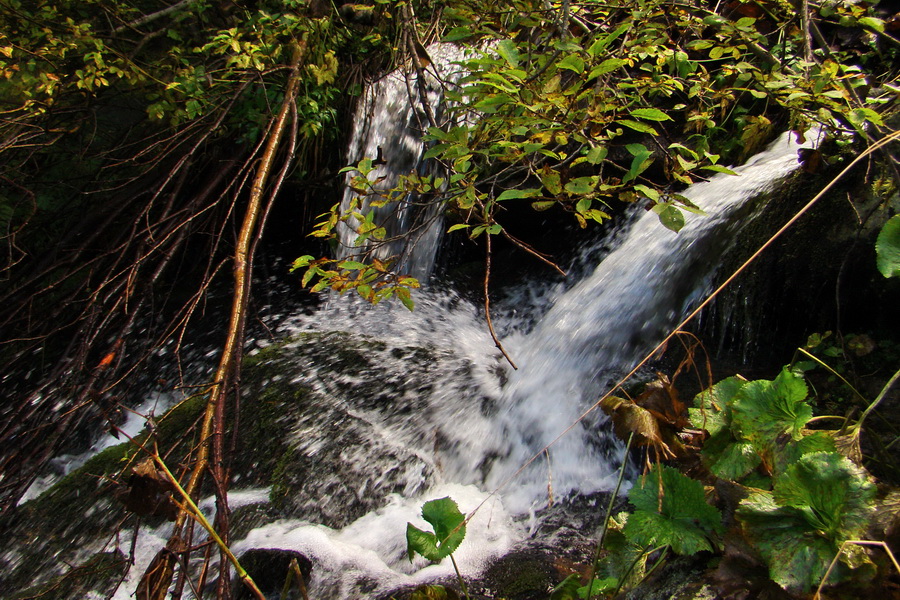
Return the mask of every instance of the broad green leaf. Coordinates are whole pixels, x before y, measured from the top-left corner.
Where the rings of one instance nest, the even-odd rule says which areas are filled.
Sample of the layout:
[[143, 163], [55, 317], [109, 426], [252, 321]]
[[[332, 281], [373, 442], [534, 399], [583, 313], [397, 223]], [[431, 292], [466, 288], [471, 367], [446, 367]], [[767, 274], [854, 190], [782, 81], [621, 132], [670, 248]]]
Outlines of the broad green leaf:
[[858, 23], [863, 26], [874, 30], [880, 33], [883, 33], [885, 28], [884, 21], [881, 19], [873, 17], [864, 16], [858, 19]]
[[776, 475], [783, 473], [791, 466], [795, 464], [805, 455], [817, 452], [826, 452], [837, 453], [835, 438], [824, 431], [818, 431], [805, 435], [797, 440], [778, 440], [775, 447], [774, 464], [774, 471]]
[[617, 124], [622, 125], [639, 132], [657, 136], [659, 135], [657, 131], [653, 127], [648, 124], [626, 119], [619, 119], [614, 122]]
[[707, 439], [701, 454], [707, 467], [717, 477], [731, 481], [737, 481], [755, 469], [761, 462], [761, 457], [757, 452], [752, 443], [745, 441], [736, 441], [729, 435], [720, 435]]
[[367, 268], [367, 265], [357, 261], [345, 260], [340, 262], [337, 266], [342, 269], [351, 270], [361, 270]]
[[581, 75], [584, 71], [584, 60], [576, 54], [572, 54], [567, 56], [560, 61], [557, 66], [560, 69], [567, 69]]
[[800, 509], [808, 523], [821, 535], [835, 542], [851, 539], [863, 534], [868, 525], [876, 490], [865, 471], [846, 458], [834, 452], [814, 452], [803, 456], [774, 481], [773, 497], [779, 505]]
[[629, 499], [637, 510], [629, 516], [623, 532], [628, 539], [641, 546], [656, 546], [669, 545], [677, 554], [691, 554], [703, 550], [713, 550], [708, 536], [723, 532], [722, 517], [718, 510], [706, 502], [703, 486], [699, 481], [689, 478], [673, 468], [665, 466], [657, 466], [638, 481], [629, 493]]
[[[867, 528], [876, 491], [865, 472], [846, 458], [832, 452], [814, 452], [803, 456], [775, 480], [773, 492], [757, 493], [742, 501], [736, 513], [749, 540], [754, 543], [768, 564], [771, 578], [789, 591], [803, 592], [819, 583], [843, 541], [860, 537]], [[841, 561], [852, 568], [869, 563], [865, 557], [853, 553], [841, 556]], [[833, 582], [841, 578], [833, 574], [828, 581]]]
[[639, 192], [647, 198], [657, 203], [660, 199], [660, 195], [658, 191], [654, 189], [648, 187], [642, 184], [638, 184], [634, 186], [635, 191]]
[[426, 522], [432, 525], [434, 533], [425, 532], [408, 523], [407, 533], [408, 556], [411, 561], [417, 552], [427, 559], [433, 561], [439, 561], [448, 556], [457, 549], [463, 540], [466, 532], [465, 519], [459, 510], [456, 502], [448, 497], [430, 501], [423, 505], [422, 516]]
[[829, 564], [836, 554], [837, 548], [811, 528], [799, 509], [779, 506], [769, 492], [757, 492], [741, 502], [735, 513], [746, 537], [758, 550], [768, 566], [771, 579], [787, 590], [793, 592], [805, 592], [820, 582]]
[[629, 171], [623, 178], [623, 183], [633, 180], [651, 164], [652, 153], [642, 144], [626, 144], [627, 151], [632, 154], [633, 158]]
[[882, 275], [887, 278], [900, 276], [900, 215], [895, 215], [886, 223], [879, 234], [875, 245], [877, 262], [877, 266]]
[[606, 158], [608, 151], [605, 146], [592, 146], [588, 151], [585, 157], [588, 162], [592, 164], [599, 164]]
[[631, 117], [655, 121], [662, 121], [673, 120], [666, 113], [661, 110], [653, 108], [638, 108], [629, 112]]
[[590, 79], [606, 74], [615, 70], [622, 66], [628, 64], [628, 61], [624, 59], [607, 59], [592, 69], [587, 77]]
[[693, 426], [707, 431], [713, 436], [731, 427], [731, 405], [737, 393], [748, 381], [738, 376], [733, 376], [719, 382], [696, 395], [694, 399], [695, 408], [689, 409], [689, 417]]
[[528, 189], [512, 189], [503, 191], [496, 199], [498, 201], [502, 201], [512, 199], [531, 198], [540, 195], [540, 189], [534, 188], [530, 188]]
[[546, 169], [540, 172], [539, 173], [542, 183], [547, 190], [549, 192], [555, 196], [562, 193], [563, 189], [559, 172], [555, 170]]
[[564, 189], [570, 193], [576, 195], [588, 194], [593, 191], [596, 181], [596, 177], [580, 177], [571, 180], [565, 184]]
[[770, 446], [781, 435], [787, 433], [795, 440], [801, 437], [803, 428], [812, 416], [812, 409], [806, 401], [807, 387], [803, 379], [786, 368], [772, 381], [758, 380], [748, 382], [737, 393], [732, 406], [733, 422], [743, 438], [753, 442], [759, 451]]
[[508, 39], [505, 39], [498, 43], [496, 47], [497, 53], [512, 67], [517, 67], [519, 63], [519, 53], [514, 42]]
[[662, 203], [654, 206], [652, 210], [658, 214], [659, 219], [663, 226], [677, 233], [684, 227], [685, 223], [684, 214], [676, 207], [667, 203]]

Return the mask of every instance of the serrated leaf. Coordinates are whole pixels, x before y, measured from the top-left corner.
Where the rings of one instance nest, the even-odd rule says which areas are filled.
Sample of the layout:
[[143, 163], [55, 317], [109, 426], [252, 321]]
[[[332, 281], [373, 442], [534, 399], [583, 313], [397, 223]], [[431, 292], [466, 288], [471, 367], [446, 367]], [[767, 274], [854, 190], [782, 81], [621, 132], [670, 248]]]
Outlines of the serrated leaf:
[[737, 393], [732, 406], [732, 416], [735, 427], [742, 437], [755, 443], [759, 450], [769, 446], [781, 435], [785, 433], [798, 440], [802, 435], [802, 429], [812, 417], [812, 409], [806, 401], [807, 387], [803, 379], [786, 368], [773, 381], [759, 380], [748, 382]]
[[422, 510], [422, 517], [433, 527], [442, 551], [446, 556], [455, 551], [464, 539], [466, 532], [465, 517], [459, 510], [457, 503], [449, 497], [429, 501], [424, 504]]
[[661, 110], [654, 108], [638, 108], [629, 112], [631, 117], [655, 121], [662, 121], [673, 120], [666, 113]]
[[735, 440], [730, 436], [720, 435], [707, 440], [701, 454], [707, 467], [714, 474], [719, 478], [734, 481], [741, 479], [755, 469], [761, 462], [761, 458], [751, 442], [739, 440]]
[[623, 532], [628, 539], [641, 546], [656, 546], [669, 545], [677, 554], [691, 554], [703, 550], [713, 550], [708, 535], [723, 532], [721, 513], [706, 502], [703, 486], [700, 482], [687, 477], [674, 468], [663, 466], [657, 466], [638, 481], [629, 493], [629, 499], [637, 510], [629, 516]]
[[691, 424], [695, 427], [708, 431], [712, 436], [731, 426], [731, 404], [737, 393], [748, 381], [739, 376], [732, 376], [719, 382], [696, 395], [694, 399], [695, 408], [689, 410]]
[[[773, 491], [757, 493], [742, 501], [736, 512], [747, 537], [758, 549], [769, 566], [771, 578], [790, 592], [803, 592], [820, 582], [843, 541], [856, 538], [864, 533], [871, 517], [875, 488], [864, 471], [844, 457], [832, 452], [817, 452], [805, 455], [776, 479]], [[841, 562], [853, 568], [869, 563], [867, 559], [856, 553], [841, 556]], [[834, 582], [840, 579], [833, 573], [828, 582]]]
[[775, 479], [772, 496], [779, 505], [801, 509], [806, 520], [818, 533], [835, 542], [855, 538], [863, 533], [868, 525], [876, 490], [864, 470], [836, 452], [814, 452], [802, 456], [796, 463], [788, 467], [784, 474]]
[[411, 562], [417, 553], [429, 560], [434, 561], [438, 561], [445, 557], [438, 551], [436, 536], [432, 533], [423, 531], [408, 522], [407, 531], [407, 552], [408, 558]]
[[742, 526], [745, 536], [758, 550], [768, 566], [770, 578], [789, 592], [804, 592], [820, 582], [837, 549], [827, 540], [810, 528], [798, 509], [778, 506], [769, 492], [757, 492], [741, 502], [735, 513]]
[[900, 276], [900, 215], [896, 215], [889, 219], [882, 229], [877, 238], [875, 247], [876, 253], [877, 266], [882, 275], [887, 278]]

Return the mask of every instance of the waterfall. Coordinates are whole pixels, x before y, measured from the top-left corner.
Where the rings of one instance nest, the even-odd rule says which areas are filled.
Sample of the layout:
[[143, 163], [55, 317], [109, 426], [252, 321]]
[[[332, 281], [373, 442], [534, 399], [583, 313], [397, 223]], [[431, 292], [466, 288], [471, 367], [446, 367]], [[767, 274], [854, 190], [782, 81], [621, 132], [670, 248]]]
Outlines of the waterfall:
[[[396, 588], [451, 575], [450, 564], [408, 563], [404, 555], [406, 521], [427, 528], [417, 513], [424, 501], [450, 494], [465, 512], [481, 507], [469, 525], [466, 540], [455, 556], [464, 576], [471, 577], [535, 530], [534, 516], [548, 505], [548, 487], [557, 499], [611, 490], [623, 452], [596, 411], [494, 496], [487, 495], [574, 422], [620, 372], [626, 371], [709, 291], [719, 257], [737, 238], [738, 230], [752, 212], [752, 199], [778, 183], [796, 167], [798, 146], [787, 133], [745, 165], [735, 169], [737, 176], [720, 174], [684, 192], [706, 215], [691, 215], [678, 235], [664, 228], [651, 211], [637, 217], [599, 264], [574, 286], [547, 290], [540, 306], [506, 311], [507, 348], [521, 367], [512, 373], [496, 353], [477, 306], [444, 290], [421, 292], [415, 313], [388, 304], [372, 307], [346, 297], [315, 316], [297, 316], [285, 325], [282, 334], [327, 330], [356, 331], [364, 321], [367, 334], [384, 345], [370, 350], [387, 394], [405, 377], [422, 384], [423, 373], [410, 371], [407, 350], [425, 347], [431, 354], [427, 383], [412, 395], [399, 393], [376, 404], [362, 400], [345, 387], [379, 385], [363, 376], [336, 375], [307, 361], [294, 377], [318, 388], [342, 411], [370, 428], [368, 435], [382, 439], [394, 449], [386, 459], [364, 451], [342, 452], [347, 464], [323, 467], [322, 478], [375, 477], [395, 467], [398, 447], [428, 468], [407, 470], [409, 495], [391, 493], [380, 507], [342, 528], [330, 528], [303, 520], [281, 520], [253, 530], [233, 545], [238, 552], [255, 547], [292, 549], [313, 559], [312, 595], [319, 597], [374, 597]], [[345, 443], [326, 432], [317, 436], [308, 428], [299, 432], [298, 448]], [[344, 484], [365, 489], [369, 482], [352, 480]], [[315, 502], [328, 503], [329, 497], [316, 497]]]
[[[379, 191], [388, 191], [397, 184], [401, 175], [413, 173], [438, 177], [443, 174], [435, 167], [423, 168], [422, 158], [425, 148], [421, 138], [431, 124], [430, 117], [443, 125], [445, 109], [443, 99], [445, 86], [454, 84], [462, 74], [461, 68], [454, 62], [463, 59], [463, 50], [452, 44], [434, 43], [427, 50], [433, 64], [422, 70], [424, 80], [420, 83], [417, 72], [393, 71], [367, 88], [357, 107], [351, 139], [347, 151], [347, 161], [354, 165], [364, 158], [371, 158], [375, 167], [369, 177]], [[398, 258], [394, 270], [425, 280], [430, 275], [442, 231], [441, 204], [423, 200], [414, 194], [407, 194], [394, 203], [375, 209], [374, 222], [386, 229], [385, 242], [374, 244], [370, 241], [357, 246], [355, 229], [359, 222], [351, 217], [351, 226], [339, 224], [339, 258], [346, 258], [368, 251], [381, 260]], [[342, 211], [349, 212], [352, 200], [358, 195], [349, 185], [355, 173], [349, 172], [341, 205]], [[368, 210], [371, 198], [364, 197], [361, 212]], [[420, 89], [425, 91], [423, 99]]]

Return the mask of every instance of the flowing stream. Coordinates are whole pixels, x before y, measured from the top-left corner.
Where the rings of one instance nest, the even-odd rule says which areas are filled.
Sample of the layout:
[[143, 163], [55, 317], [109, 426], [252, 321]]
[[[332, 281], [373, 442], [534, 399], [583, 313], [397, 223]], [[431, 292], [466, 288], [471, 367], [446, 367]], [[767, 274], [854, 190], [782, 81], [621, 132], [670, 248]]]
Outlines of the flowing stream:
[[[320, 506], [341, 502], [327, 495], [330, 484], [352, 489], [361, 498], [373, 494], [379, 480], [390, 476], [398, 492], [385, 494], [371, 511], [343, 526], [329, 527], [312, 517], [285, 519], [254, 529], [232, 544], [236, 555], [253, 547], [298, 550], [313, 561], [310, 598], [373, 598], [399, 587], [451, 576], [450, 561], [436, 565], [406, 560], [406, 522], [429, 529], [418, 514], [424, 501], [450, 495], [471, 518], [467, 536], [455, 556], [464, 577], [475, 576], [496, 558], [533, 534], [550, 497], [573, 498], [613, 488], [623, 449], [604, 425], [605, 417], [597, 410], [579, 422], [579, 416], [710, 291], [719, 257], [736, 241], [740, 228], [754, 214], [754, 199], [796, 169], [798, 145], [788, 132], [746, 164], [736, 168], [737, 176], [720, 174], [683, 192], [707, 214], [688, 214], [685, 228], [678, 235], [664, 228], [651, 211], [637, 215], [610, 240], [597, 241], [612, 248], [597, 265], [581, 265], [582, 279], [573, 285], [525, 284], [497, 307], [497, 325], [519, 369], [514, 372], [498, 353], [488, 333], [480, 306], [439, 287], [417, 293], [415, 312], [388, 303], [373, 307], [348, 298], [335, 298], [320, 312], [279, 321], [278, 334], [286, 338], [305, 332], [350, 332], [354, 339], [381, 341], [370, 353], [377, 370], [355, 375], [335, 375], [326, 365], [298, 361], [297, 372], [287, 375], [321, 393], [330, 406], [309, 408], [353, 423], [354, 433], [370, 445], [354, 448], [328, 425], [296, 425], [296, 450], [309, 457], [325, 456], [328, 444], [340, 448], [316, 475], [323, 494], [310, 500]], [[416, 167], [423, 149], [416, 135], [420, 115], [409, 106], [407, 83], [397, 77], [383, 81], [364, 106], [349, 151], [350, 162], [382, 152], [381, 176], [391, 179]], [[416, 229], [413, 246], [403, 250], [406, 267], [427, 278], [442, 228], [437, 214], [416, 217], [409, 201], [394, 218], [395, 233]], [[114, 597], [128, 599], [152, 557], [165, 544], [171, 525], [141, 532], [135, 544], [136, 563]], [[269, 489], [242, 489], [238, 481], [230, 497], [231, 508], [268, 503]], [[428, 358], [425, 368], [412, 368], [409, 356], [421, 350]], [[352, 390], [377, 388], [379, 401], [364, 400]], [[430, 81], [431, 100], [439, 113], [440, 84]]]
[[[685, 192], [707, 215], [688, 215], [688, 223], [678, 235], [664, 228], [652, 212], [643, 213], [617, 237], [610, 252], [574, 286], [547, 289], [535, 300], [504, 310], [505, 346], [521, 367], [513, 372], [497, 354], [477, 306], [444, 290], [422, 291], [414, 313], [398, 305], [366, 306], [347, 298], [336, 299], [320, 313], [288, 319], [279, 331], [286, 336], [312, 331], [365, 331], [365, 337], [382, 340], [384, 348], [372, 351], [385, 380], [335, 376], [308, 364], [296, 378], [324, 392], [341, 411], [364, 424], [367, 437], [380, 439], [384, 457], [369, 451], [342, 451], [343, 464], [322, 465], [322, 485], [345, 478], [364, 495], [374, 479], [397, 466], [398, 455], [412, 456], [402, 473], [406, 491], [387, 495], [379, 507], [344, 527], [334, 528], [301, 519], [282, 520], [253, 530], [233, 545], [237, 553], [256, 547], [297, 550], [312, 559], [311, 597], [375, 597], [397, 587], [451, 576], [451, 564], [427, 565], [421, 558], [411, 563], [405, 557], [406, 522], [429, 529], [418, 514], [424, 501], [450, 495], [465, 513], [478, 509], [468, 527], [467, 537], [455, 556], [464, 576], [471, 577], [534, 532], [551, 490], [557, 499], [611, 490], [622, 458], [621, 446], [603, 426], [604, 418], [597, 410], [557, 440], [616, 378], [638, 360], [710, 290], [719, 256], [736, 240], [739, 227], [753, 216], [753, 199], [796, 169], [798, 146], [787, 133], [731, 175], [717, 175]], [[405, 378], [423, 378], [422, 372], [410, 373], [405, 353], [411, 348], [427, 348], [431, 356], [428, 371], [432, 384], [411, 398], [396, 396], [376, 404], [359, 402], [343, 385], [391, 387]], [[298, 448], [314, 456], [325, 445], [346, 443], [329, 433], [298, 429]], [[165, 528], [142, 536], [138, 555], [148, 561], [165, 537]], [[234, 494], [233, 504], [265, 502], [266, 490], [245, 490]], [[534, 454], [540, 457], [510, 481], [510, 477]], [[125, 583], [118, 597], [126, 598], [133, 582]], [[316, 497], [315, 503], [335, 502], [328, 497]], [[144, 572], [139, 563], [133, 576]]]

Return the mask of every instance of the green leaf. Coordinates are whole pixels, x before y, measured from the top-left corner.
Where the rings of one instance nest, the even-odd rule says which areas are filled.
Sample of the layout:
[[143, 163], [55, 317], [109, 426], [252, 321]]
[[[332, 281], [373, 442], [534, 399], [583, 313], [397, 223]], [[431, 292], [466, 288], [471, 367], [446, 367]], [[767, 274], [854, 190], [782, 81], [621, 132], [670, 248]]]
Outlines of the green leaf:
[[759, 450], [769, 448], [780, 435], [787, 433], [795, 440], [801, 437], [803, 428], [812, 416], [812, 409], [806, 401], [807, 387], [803, 379], [786, 368], [773, 381], [759, 380], [748, 382], [738, 392], [732, 405], [733, 419], [736, 428], [744, 438], [753, 442]]
[[462, 229], [470, 228], [470, 224], [466, 224], [462, 223], [464, 224], [456, 224], [452, 226], [448, 229], [448, 233], [451, 232]]
[[599, 164], [606, 158], [608, 151], [605, 146], [593, 146], [587, 151], [585, 158], [589, 163], [594, 164]]
[[[805, 455], [776, 479], [773, 491], [757, 493], [742, 501], [736, 513], [749, 540], [756, 545], [768, 565], [772, 579], [791, 592], [804, 592], [819, 583], [843, 541], [860, 537], [867, 529], [876, 490], [864, 471], [844, 457], [832, 452], [818, 452]], [[858, 567], [869, 562], [863, 556], [841, 554], [841, 562], [850, 567]], [[833, 582], [841, 578], [832, 574], [828, 581]]]
[[875, 245], [877, 265], [879, 271], [883, 276], [887, 278], [900, 276], [900, 215], [895, 215], [886, 223], [879, 234]]
[[708, 536], [723, 532], [721, 513], [706, 502], [703, 486], [700, 482], [687, 477], [674, 468], [659, 465], [641, 479], [629, 492], [629, 499], [637, 510], [629, 516], [623, 532], [628, 539], [641, 546], [670, 546], [677, 554], [691, 554], [703, 550], [713, 550]]
[[587, 194], [593, 191], [596, 181], [596, 177], [580, 177], [571, 180], [565, 184], [564, 189], [571, 194], [576, 195], [580, 195]]
[[720, 165], [708, 165], [699, 168], [715, 172], [724, 173], [730, 175], [737, 175], [737, 173], [732, 170], [727, 168]]
[[757, 549], [769, 567], [769, 574], [772, 580], [787, 590], [793, 592], [804, 592], [820, 582], [837, 550], [832, 543], [817, 534], [806, 522], [801, 511], [795, 508], [778, 506], [769, 492], [757, 492], [741, 502], [736, 513], [746, 537]]
[[368, 267], [367, 265], [357, 261], [345, 260], [340, 262], [337, 266], [341, 269], [352, 270], [362, 270]]
[[878, 18], [865, 16], [858, 19], [858, 23], [863, 26], [874, 30], [880, 33], [883, 33], [885, 28], [884, 21]]
[[606, 74], [615, 70], [622, 66], [628, 64], [628, 61], [624, 59], [617, 59], [607, 59], [592, 69], [587, 77], [590, 79]]
[[615, 30], [606, 36], [595, 41], [588, 49], [588, 54], [593, 57], [595, 57], [602, 53], [612, 42], [632, 27], [632, 23], [626, 23], [621, 25]]
[[558, 195], [562, 193], [563, 189], [559, 172], [555, 170], [546, 169], [539, 172], [542, 183], [547, 190], [549, 192], [554, 195]]
[[668, 203], [662, 203], [654, 206], [652, 210], [658, 214], [660, 222], [668, 229], [677, 233], [684, 227], [685, 223], [684, 214], [676, 207]]
[[794, 464], [788, 467], [784, 474], [774, 481], [773, 496], [779, 505], [802, 509], [805, 518], [818, 533], [835, 542], [853, 538], [863, 534], [868, 525], [876, 490], [874, 485], [863, 470], [845, 457], [835, 452], [813, 452], [803, 456]]
[[515, 44], [512, 40], [506, 39], [498, 43], [496, 47], [497, 53], [512, 67], [517, 67], [519, 63], [519, 53]]
[[554, 587], [550, 595], [549, 600], [578, 600], [578, 591], [580, 587], [580, 577], [576, 572], [569, 575]]
[[658, 136], [658, 132], [651, 126], [647, 124], [626, 119], [618, 119], [614, 123], [625, 126], [631, 129], [642, 133], [646, 133], [651, 135]]
[[512, 189], [503, 191], [495, 200], [499, 201], [514, 199], [531, 198], [540, 195], [540, 188], [531, 188], [529, 189]]
[[661, 110], [653, 108], [638, 108], [629, 112], [630, 116], [642, 119], [656, 121], [662, 121], [673, 120], [666, 113]]
[[400, 299], [402, 304], [410, 311], [413, 311], [415, 306], [411, 296], [410, 289], [403, 287], [398, 287], [395, 291], [396, 296]]
[[704, 463], [711, 472], [721, 479], [736, 481], [747, 475], [761, 463], [761, 457], [757, 452], [752, 443], [748, 441], [736, 441], [729, 435], [720, 435], [707, 439], [701, 454], [704, 459]]
[[712, 435], [716, 435], [724, 430], [728, 430], [731, 425], [731, 404], [737, 393], [748, 381], [738, 376], [733, 376], [718, 382], [695, 396], [694, 403], [697, 408], [688, 409], [691, 423], [694, 427], [708, 431]]
[[581, 75], [584, 71], [584, 60], [576, 54], [571, 54], [562, 59], [557, 66], [560, 69], [567, 69]]
[[547, 210], [553, 207], [556, 203], [556, 201], [538, 201], [531, 204], [533, 209], [537, 211], [542, 211]]

